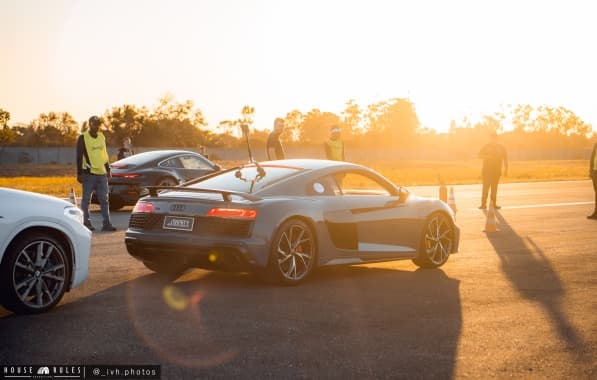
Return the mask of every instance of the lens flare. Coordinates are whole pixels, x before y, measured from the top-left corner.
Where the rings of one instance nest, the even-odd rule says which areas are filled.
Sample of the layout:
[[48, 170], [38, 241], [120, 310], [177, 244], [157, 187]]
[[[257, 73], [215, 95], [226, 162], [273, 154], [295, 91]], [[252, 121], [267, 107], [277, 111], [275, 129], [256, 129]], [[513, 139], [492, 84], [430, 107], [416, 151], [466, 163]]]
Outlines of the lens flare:
[[162, 291], [162, 295], [166, 304], [171, 308], [178, 311], [182, 311], [186, 309], [189, 304], [189, 300], [186, 294], [181, 290], [173, 286], [169, 285], [164, 287]]

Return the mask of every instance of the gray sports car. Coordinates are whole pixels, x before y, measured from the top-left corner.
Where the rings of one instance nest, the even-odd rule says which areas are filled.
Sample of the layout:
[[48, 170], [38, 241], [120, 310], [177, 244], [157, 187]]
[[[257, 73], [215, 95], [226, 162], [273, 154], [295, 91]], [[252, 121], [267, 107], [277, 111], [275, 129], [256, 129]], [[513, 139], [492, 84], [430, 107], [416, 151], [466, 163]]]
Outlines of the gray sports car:
[[395, 185], [378, 173], [366, 167], [346, 162], [307, 159], [253, 163], [206, 176], [177, 187], [169, 186], [149, 187], [150, 195], [139, 200], [132, 213], [125, 240], [128, 252], [152, 270], [161, 273], [178, 273], [190, 267], [256, 272], [280, 283], [292, 285], [301, 282], [318, 266], [353, 264], [409, 259], [420, 267], [440, 267], [458, 250], [460, 232], [450, 208], [441, 200], [418, 197]]

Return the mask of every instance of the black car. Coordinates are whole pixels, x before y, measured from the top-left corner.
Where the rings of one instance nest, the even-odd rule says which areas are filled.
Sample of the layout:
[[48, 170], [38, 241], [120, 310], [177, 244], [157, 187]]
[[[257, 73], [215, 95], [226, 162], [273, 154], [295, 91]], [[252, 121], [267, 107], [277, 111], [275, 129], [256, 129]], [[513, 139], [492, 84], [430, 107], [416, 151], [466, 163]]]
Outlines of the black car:
[[126, 205], [134, 205], [140, 197], [148, 194], [145, 186], [174, 186], [185, 182], [220, 170], [219, 166], [198, 153], [181, 150], [157, 150], [137, 154], [115, 162], [111, 165], [112, 177], [109, 182], [109, 198], [110, 210], [117, 210]]

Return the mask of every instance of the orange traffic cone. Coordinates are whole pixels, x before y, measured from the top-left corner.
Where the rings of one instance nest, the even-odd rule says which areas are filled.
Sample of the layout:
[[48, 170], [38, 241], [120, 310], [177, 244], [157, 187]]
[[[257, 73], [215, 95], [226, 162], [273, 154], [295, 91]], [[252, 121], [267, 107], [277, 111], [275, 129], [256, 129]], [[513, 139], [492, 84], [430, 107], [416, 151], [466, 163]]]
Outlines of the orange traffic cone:
[[448, 199], [448, 206], [451, 208], [454, 213], [455, 215], [457, 211], [457, 208], [455, 202], [453, 186], [452, 188], [451, 186]]
[[496, 232], [497, 230], [497, 222], [495, 212], [493, 205], [493, 204], [490, 203], [487, 214], [486, 225], [484, 231], [485, 232]]
[[439, 199], [446, 203], [447, 203], [447, 188], [445, 185], [445, 183], [442, 177], [440, 176], [439, 180], [440, 184], [439, 191]]
[[74, 189], [75, 188], [71, 187], [69, 195], [69, 202], [76, 206], [77, 206], [77, 202], [75, 194]]

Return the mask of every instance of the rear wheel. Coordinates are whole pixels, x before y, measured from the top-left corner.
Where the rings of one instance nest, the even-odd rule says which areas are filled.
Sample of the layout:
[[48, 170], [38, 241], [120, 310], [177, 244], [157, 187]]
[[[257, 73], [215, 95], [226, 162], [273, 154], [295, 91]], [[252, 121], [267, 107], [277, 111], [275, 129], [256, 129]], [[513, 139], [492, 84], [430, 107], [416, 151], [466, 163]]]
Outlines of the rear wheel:
[[448, 216], [442, 213], [434, 213], [427, 219], [423, 234], [418, 256], [412, 261], [418, 266], [426, 268], [434, 268], [439, 267], [447, 261], [452, 250], [454, 238], [454, 228], [452, 222]]
[[29, 233], [19, 238], [18, 242], [9, 249], [3, 265], [0, 269], [0, 297], [2, 297], [2, 303], [6, 308], [15, 312], [27, 314], [44, 312], [55, 306], [62, 298], [66, 290], [70, 276], [70, 266], [66, 252], [67, 247], [46, 232]]
[[116, 196], [111, 196], [109, 200], [109, 210], [112, 211], [116, 211], [121, 209], [124, 205], [124, 203], [120, 197]]
[[315, 234], [307, 223], [299, 219], [294, 218], [289, 220], [282, 224], [276, 233], [272, 242], [268, 271], [269, 277], [276, 282], [287, 285], [296, 285], [305, 279], [312, 271], [315, 264], [317, 253], [317, 247]]

